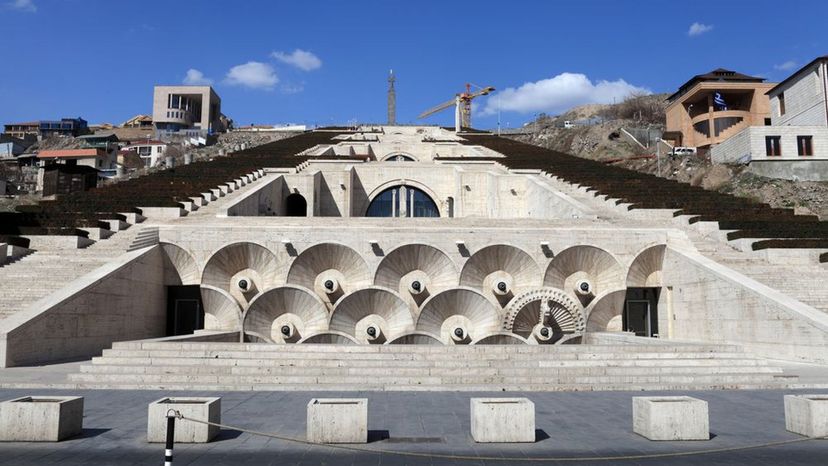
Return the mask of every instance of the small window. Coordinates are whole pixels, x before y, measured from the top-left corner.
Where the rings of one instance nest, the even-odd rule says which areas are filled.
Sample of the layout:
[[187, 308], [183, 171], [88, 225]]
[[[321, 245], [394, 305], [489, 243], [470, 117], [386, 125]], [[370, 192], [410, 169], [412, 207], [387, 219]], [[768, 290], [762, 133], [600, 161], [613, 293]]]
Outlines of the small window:
[[779, 115], [781, 116], [785, 115], [786, 112], [785, 101], [784, 93], [780, 93], [778, 98], [779, 102]]
[[765, 118], [764, 121], [764, 125], [766, 126], [770, 126], [772, 125], [772, 121], [771, 118]]
[[782, 156], [781, 147], [781, 136], [765, 136], [766, 148], [766, 156]]
[[797, 140], [798, 156], [813, 156], [812, 141], [812, 136], [797, 136]]

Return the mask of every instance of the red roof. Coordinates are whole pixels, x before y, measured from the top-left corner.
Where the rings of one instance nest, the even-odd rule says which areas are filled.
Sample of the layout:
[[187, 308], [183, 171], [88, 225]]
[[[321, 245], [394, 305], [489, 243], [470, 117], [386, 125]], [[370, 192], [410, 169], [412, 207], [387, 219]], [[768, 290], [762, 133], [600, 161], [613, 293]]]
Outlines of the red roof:
[[43, 150], [38, 153], [38, 158], [82, 158], [103, 156], [107, 155], [102, 149], [65, 149], [63, 150]]

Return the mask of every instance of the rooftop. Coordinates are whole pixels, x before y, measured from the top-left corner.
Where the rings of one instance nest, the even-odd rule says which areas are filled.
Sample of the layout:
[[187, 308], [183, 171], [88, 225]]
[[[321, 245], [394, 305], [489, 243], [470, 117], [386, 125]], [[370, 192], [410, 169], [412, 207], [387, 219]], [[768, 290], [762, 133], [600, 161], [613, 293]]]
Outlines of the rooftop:
[[99, 149], [65, 149], [63, 150], [46, 150], [38, 152], [38, 158], [81, 158], [92, 157], [105, 156], [105, 152]]
[[760, 83], [766, 80], [760, 77], [751, 76], [734, 71], [722, 68], [718, 68], [707, 73], [696, 75], [679, 87], [678, 91], [667, 98], [667, 102], [671, 102], [683, 94], [698, 83], [703, 82], [733, 82], [756, 83]]

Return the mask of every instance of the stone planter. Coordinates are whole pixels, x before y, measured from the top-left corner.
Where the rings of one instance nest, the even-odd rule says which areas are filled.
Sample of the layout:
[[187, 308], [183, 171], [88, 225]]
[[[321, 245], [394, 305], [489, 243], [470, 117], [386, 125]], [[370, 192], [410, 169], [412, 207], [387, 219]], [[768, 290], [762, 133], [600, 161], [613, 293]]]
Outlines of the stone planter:
[[[149, 404], [148, 415], [147, 440], [151, 443], [162, 443], [166, 441], [167, 412], [171, 409], [178, 411], [185, 417], [217, 423], [221, 423], [221, 397], [166, 397]], [[208, 443], [219, 433], [220, 427], [176, 418], [174, 442], [179, 443]]]
[[634, 432], [650, 440], [709, 440], [709, 422], [707, 402], [687, 396], [665, 396], [663, 397], [633, 397], [633, 428]]
[[786, 429], [791, 432], [814, 438], [824, 437], [828, 436], [828, 394], [817, 395], [813, 394], [806, 394], [804, 395], [785, 395], [784, 400]]
[[316, 443], [367, 443], [367, 399], [312, 399], [307, 406], [307, 440]]
[[0, 441], [55, 442], [78, 435], [82, 432], [84, 401], [83, 397], [62, 396], [25, 396], [0, 403]]
[[471, 426], [471, 434], [476, 443], [520, 443], [535, 442], [535, 412], [534, 403], [526, 398], [472, 398], [470, 404]]

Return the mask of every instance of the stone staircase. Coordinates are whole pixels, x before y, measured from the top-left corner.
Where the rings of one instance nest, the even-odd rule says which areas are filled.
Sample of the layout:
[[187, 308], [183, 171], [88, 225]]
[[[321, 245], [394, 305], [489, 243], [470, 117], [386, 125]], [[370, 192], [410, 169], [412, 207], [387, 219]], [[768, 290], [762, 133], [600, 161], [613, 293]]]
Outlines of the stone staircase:
[[654, 344], [437, 346], [403, 345], [280, 345], [253, 343], [135, 341], [116, 343], [101, 356], [80, 367], [80, 373], [69, 374], [69, 382], [81, 388], [216, 390], [384, 390], [487, 391], [642, 390], [757, 388], [781, 388], [797, 379], [783, 375], [781, 368], [744, 353], [738, 346], [659, 342]]
[[154, 245], [159, 243], [159, 227], [143, 227], [137, 234], [127, 250], [132, 251]]
[[14, 262], [0, 267], [0, 281], [3, 285], [3, 291], [0, 295], [0, 321], [19, 311], [23, 310], [40, 299], [59, 290], [83, 275], [103, 265], [127, 251], [128, 247], [135, 242], [141, 227], [133, 226], [125, 230], [120, 231], [106, 239], [98, 241], [84, 249], [69, 249], [65, 248], [41, 249]]

